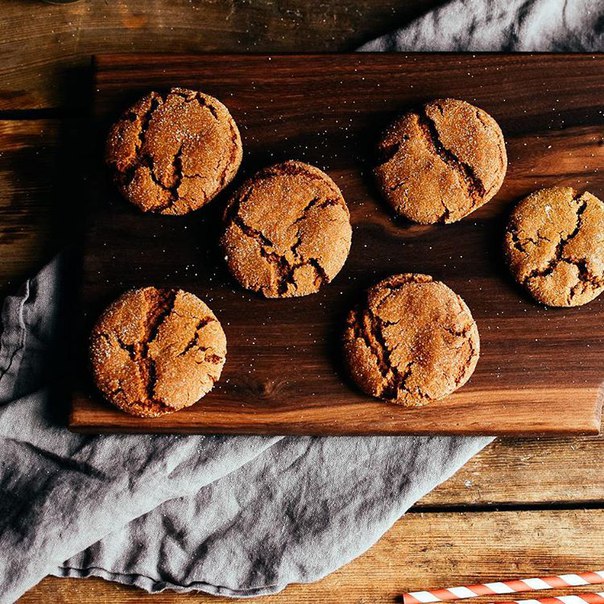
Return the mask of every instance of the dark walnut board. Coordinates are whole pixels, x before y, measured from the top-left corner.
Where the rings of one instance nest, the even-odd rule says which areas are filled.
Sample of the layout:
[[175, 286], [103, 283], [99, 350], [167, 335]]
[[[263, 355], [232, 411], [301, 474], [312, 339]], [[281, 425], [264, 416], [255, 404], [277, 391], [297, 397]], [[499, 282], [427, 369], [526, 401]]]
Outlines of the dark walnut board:
[[[184, 218], [140, 215], [119, 197], [98, 160], [94, 173], [90, 230], [85, 244], [82, 301], [85, 317], [70, 428], [88, 432], [252, 433], [263, 434], [460, 434], [531, 435], [597, 433], [600, 423], [601, 403], [600, 386], [604, 379], [604, 296], [581, 309], [547, 309], [531, 301], [509, 278], [501, 256], [502, 229], [513, 202], [541, 186], [570, 185], [604, 197], [604, 55], [402, 54], [354, 54], [348, 55], [214, 56], [109, 55], [96, 57], [95, 111], [100, 149], [110, 121], [142, 93], [177, 85], [200, 89], [225, 102], [241, 128], [245, 157], [236, 183], [261, 166], [289, 158], [307, 161], [326, 170], [341, 188], [352, 214], [353, 242], [349, 259], [335, 281], [311, 297], [268, 301], [241, 289], [229, 276], [216, 243], [224, 195], [202, 210]], [[344, 316], [363, 288], [396, 272], [422, 272], [444, 281], [465, 299], [479, 323], [482, 356], [470, 382], [446, 400], [410, 410], [370, 399], [352, 385], [341, 364], [340, 339]], [[85, 335], [102, 309], [128, 287], [147, 285], [187, 288], [205, 300], [220, 318], [228, 338], [227, 362], [217, 388], [193, 407], [151, 421], [130, 417], [104, 402], [91, 385], [86, 366]], [[495, 199], [456, 225], [420, 226], [395, 220], [376, 194], [370, 172], [372, 150], [379, 132], [398, 113], [426, 100], [447, 96], [461, 98], [481, 106], [498, 120], [506, 137], [510, 165], [505, 183]]]

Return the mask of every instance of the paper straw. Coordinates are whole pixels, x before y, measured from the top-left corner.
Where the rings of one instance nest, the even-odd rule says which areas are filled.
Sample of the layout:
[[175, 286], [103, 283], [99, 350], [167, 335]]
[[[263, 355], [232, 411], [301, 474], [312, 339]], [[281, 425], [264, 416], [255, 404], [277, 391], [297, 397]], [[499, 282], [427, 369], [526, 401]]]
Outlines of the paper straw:
[[538, 599], [517, 600], [512, 601], [501, 602], [497, 604], [604, 604], [604, 592], [590, 592], [581, 594], [553, 597], [549, 597]]
[[[403, 594], [404, 604], [425, 604], [470, 598], [488, 595], [517, 593], [573, 586], [582, 586], [592, 584], [604, 584], [604, 570], [537, 578], [522, 579], [440, 589], [429, 591], [412, 592]], [[553, 604], [560, 604], [556, 599]], [[581, 604], [577, 600], [574, 604]], [[566, 604], [573, 604], [571, 601]]]

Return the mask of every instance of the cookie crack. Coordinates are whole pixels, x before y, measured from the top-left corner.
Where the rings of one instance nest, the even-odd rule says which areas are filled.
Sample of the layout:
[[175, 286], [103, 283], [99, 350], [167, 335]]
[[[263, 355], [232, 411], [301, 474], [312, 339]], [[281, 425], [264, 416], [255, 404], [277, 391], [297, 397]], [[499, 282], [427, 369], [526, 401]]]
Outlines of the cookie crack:
[[169, 193], [169, 197], [165, 203], [155, 206], [154, 211], [162, 212], [173, 207], [179, 198], [178, 190], [185, 176], [182, 164], [182, 157], [184, 146], [184, 140], [180, 145], [172, 160], [172, 185], [165, 185], [155, 173], [153, 161], [150, 155], [146, 154], [141, 154], [139, 165], [147, 166], [151, 178], [154, 183], [163, 190]]
[[173, 173], [173, 183], [168, 189], [171, 195], [171, 202], [174, 203], [178, 197], [178, 190], [183, 180], [184, 174], [182, 160], [184, 141], [182, 141], [172, 161]]
[[[120, 348], [121, 348], [128, 353], [131, 359], [135, 360], [138, 353], [138, 345], [133, 345], [127, 344], [116, 334], [115, 338]], [[109, 339], [106, 335], [107, 339]]]
[[[136, 350], [135, 345], [126, 344], [117, 334], [114, 334], [115, 340], [120, 348], [127, 353], [131, 359], [136, 359]], [[104, 340], [108, 346], [112, 346], [112, 341], [108, 333], [104, 332], [101, 332], [97, 335]]]
[[434, 153], [440, 157], [442, 161], [455, 170], [465, 187], [474, 206], [481, 202], [486, 193], [484, 185], [482, 181], [475, 173], [471, 165], [460, 160], [454, 152], [448, 148], [442, 143], [435, 123], [428, 115], [425, 110], [417, 114], [418, 118], [418, 124], [428, 145]]
[[142, 153], [136, 157], [136, 162], [129, 166], [125, 171], [121, 173], [122, 186], [127, 189], [132, 183], [137, 172], [142, 167], [147, 168], [150, 178], [155, 185], [164, 191], [168, 192], [170, 196], [165, 203], [154, 206], [154, 211], [163, 211], [171, 207], [175, 201], [175, 197], [173, 187], [165, 185], [157, 176], [155, 172], [152, 157], [146, 153]]
[[115, 388], [109, 391], [111, 396], [115, 396], [119, 394], [125, 394], [125, 392], [122, 386], [121, 387], [121, 382], [118, 382], [119, 385]]
[[389, 185], [389, 190], [392, 191], [394, 191], [400, 188], [406, 184], [407, 184], [407, 180], [401, 180], [390, 186]]
[[135, 146], [135, 154], [134, 159], [137, 160], [137, 154], [144, 146], [146, 139], [146, 135], [152, 118], [156, 110], [165, 102], [165, 98], [160, 95], [154, 94], [151, 99], [150, 107], [145, 113], [140, 120], [140, 127], [137, 133], [138, 142]]
[[317, 207], [320, 209], [324, 209], [328, 207], [338, 206], [342, 207], [341, 203], [338, 199], [332, 198], [323, 198], [318, 196], [310, 200], [307, 204], [302, 210], [300, 216], [292, 224], [296, 224], [306, 218], [308, 213], [313, 207]]
[[536, 231], [536, 239], [526, 235], [521, 236], [517, 225], [511, 225], [508, 230], [515, 248], [516, 249], [525, 255], [529, 253], [525, 247], [527, 243], [531, 243], [536, 246], [538, 245], [540, 241], [545, 241], [552, 242], [549, 238]]
[[[142, 154], [139, 159], [139, 164], [134, 168], [142, 166], [146, 167], [149, 171], [150, 176], [155, 185], [168, 192], [171, 192], [171, 188], [163, 183], [156, 174], [154, 169], [153, 160], [151, 156], [147, 154]], [[134, 171], [131, 176], [134, 177]]]
[[382, 396], [393, 399], [398, 398], [401, 391], [422, 398], [427, 398], [418, 386], [413, 392], [407, 386], [407, 382], [411, 375], [416, 361], [410, 361], [405, 368], [404, 372], [401, 373], [397, 366], [391, 366], [391, 378], [382, 392]]
[[211, 317], [205, 317], [200, 319], [195, 328], [194, 334], [190, 340], [185, 345], [181, 352], [176, 356], [183, 356], [192, 349], [195, 348], [202, 352], [208, 351], [210, 349], [207, 347], [203, 347], [201, 344], [201, 332], [205, 326], [216, 320]]
[[[226, 181], [229, 170], [229, 166], [233, 166], [238, 150], [238, 135], [235, 124], [232, 120], [228, 120], [231, 145], [229, 153], [228, 161], [224, 162], [224, 167], [221, 172], [218, 180], [220, 187], [223, 187]], [[172, 93], [184, 99], [186, 103], [196, 102], [202, 107], [206, 108], [211, 114], [215, 121], [220, 121], [220, 117], [217, 108], [201, 96], [197, 91], [194, 96], [187, 95], [177, 90], [172, 90]], [[218, 170], [222, 162], [222, 158], [220, 158], [216, 169]], [[199, 177], [202, 175], [194, 174], [192, 175], [187, 175], [187, 177]]]
[[[286, 256], [275, 251], [274, 243], [260, 230], [250, 226], [237, 214], [238, 208], [231, 212], [231, 221], [240, 228], [245, 235], [257, 241], [259, 245], [260, 254], [274, 267], [277, 281], [276, 286], [279, 295], [286, 293], [289, 285], [296, 286], [294, 277], [295, 271], [304, 266], [309, 265], [313, 267], [316, 273], [314, 281], [315, 286], [319, 287], [324, 283], [329, 283], [329, 277], [317, 258], [305, 258], [299, 253], [298, 248], [303, 243], [299, 227], [298, 229], [296, 239], [289, 250], [295, 258], [296, 262], [290, 263]], [[322, 198], [313, 198], [305, 207], [302, 214], [293, 224], [301, 222], [306, 216], [307, 211], [319, 203]], [[326, 207], [330, 205], [340, 205], [336, 200], [327, 199], [323, 201], [319, 207]]]
[[294, 267], [290, 264], [285, 256], [280, 254], [274, 250], [274, 245], [261, 231], [249, 226], [238, 216], [235, 216], [233, 221], [242, 231], [245, 235], [257, 241], [259, 245], [259, 249], [261, 256], [267, 260], [270, 265], [275, 269], [277, 283], [276, 284], [278, 293], [282, 294], [286, 292], [289, 284], [293, 282], [293, 275]]
[[[132, 344], [127, 344], [115, 333], [115, 340], [120, 348], [128, 353], [130, 358], [140, 370], [140, 375], [143, 382], [147, 400], [139, 400], [135, 404], [149, 408], [153, 405], [159, 405], [163, 407], [168, 407], [165, 403], [155, 398], [155, 387], [157, 379], [156, 373], [155, 360], [149, 356], [149, 346], [156, 338], [160, 327], [173, 310], [176, 297], [176, 290], [169, 290], [154, 300], [148, 300], [149, 307], [145, 319], [144, 332], [139, 341]], [[118, 380], [118, 386], [111, 391], [112, 396], [124, 392], [122, 380]], [[109, 335], [101, 332], [101, 337], [109, 342]]]
[[[223, 362], [223, 358], [219, 355], [214, 353], [209, 353], [211, 354], [206, 354], [204, 358], [204, 362], [218, 365], [222, 363]], [[212, 381], [216, 382], [217, 378], [214, 376], [210, 374], [209, 376]]]
[[[128, 164], [125, 170], [115, 172], [122, 187], [126, 187], [130, 185], [138, 168], [142, 165], [146, 165], [145, 163], [146, 154], [140, 155], [146, 141], [146, 137], [150, 122], [155, 112], [164, 103], [164, 98], [160, 95], [153, 93], [149, 107], [141, 117], [133, 112], [128, 113], [128, 118], [132, 123], [138, 122], [138, 128], [135, 143], [134, 152], [128, 159]], [[151, 168], [152, 178], [155, 177]]]
[[386, 347], [385, 342], [381, 341], [377, 335], [377, 327], [375, 324], [375, 315], [369, 311], [363, 312], [355, 310], [352, 314], [350, 323], [355, 337], [362, 340], [375, 359], [378, 370], [384, 383], [388, 380], [389, 368], [384, 354]]
[[[221, 172], [218, 180], [221, 188], [223, 187], [227, 179], [230, 166], [234, 165], [235, 159], [238, 152], [238, 141], [239, 137], [233, 120], [228, 120], [231, 145], [229, 153], [228, 161], [224, 162], [224, 167]], [[210, 103], [197, 92], [193, 97], [189, 97], [185, 94], [178, 91], [173, 91], [173, 93], [182, 98], [187, 102], [191, 102], [195, 101], [201, 106], [207, 109], [216, 121], [220, 121], [220, 117], [215, 106]], [[222, 158], [220, 158], [217, 168], [218, 169], [222, 163]], [[193, 176], [201, 176], [199, 175], [190, 175]]]
[[128, 184], [131, 180], [136, 169], [140, 163], [139, 154], [145, 143], [147, 131], [151, 120], [156, 110], [163, 104], [164, 100], [162, 96], [157, 94], [153, 93], [149, 107], [141, 117], [131, 110], [127, 117], [133, 123], [138, 122], [138, 129], [136, 133], [134, 152], [128, 159], [128, 167], [123, 171], [117, 171], [119, 179]]
[[443, 208], [443, 212], [439, 217], [437, 221], [437, 222], [442, 223], [446, 223], [449, 219], [451, 215], [451, 211], [450, 210], [443, 199], [440, 199], [440, 202]]
[[455, 386], [458, 387], [463, 380], [466, 375], [469, 366], [476, 353], [474, 342], [470, 337], [464, 343], [468, 343], [469, 351], [468, 356], [466, 362], [462, 365], [461, 365], [458, 373], [454, 379]]
[[253, 187], [249, 187], [248, 190], [227, 208], [226, 215], [227, 221], [235, 225], [248, 237], [256, 241], [259, 245], [260, 254], [273, 266], [277, 274], [278, 281], [277, 286], [280, 294], [284, 293], [287, 289], [287, 277], [291, 272], [290, 266], [285, 257], [275, 251], [273, 242], [260, 230], [249, 225], [243, 220], [239, 214], [240, 208], [251, 195], [253, 191]]
[[398, 153], [401, 148], [403, 143], [409, 140], [409, 135], [402, 135], [401, 140], [388, 144], [383, 144], [378, 147], [377, 158], [375, 166], [377, 168], [386, 164], [394, 158]]
[[217, 122], [219, 120], [219, 116], [216, 108], [210, 103], [209, 103], [202, 97], [197, 93], [194, 98], [187, 102], [193, 102], [191, 101], [196, 100], [198, 104], [202, 107], [206, 108]]
[[244, 234], [249, 237], [256, 240], [260, 243], [262, 248], [274, 248], [274, 244], [270, 239], [266, 237], [262, 231], [251, 226], [246, 223], [238, 214], [232, 217], [232, 222], [239, 227]]
[[449, 327], [444, 325], [439, 326], [445, 331], [451, 335], [458, 338], [467, 338], [469, 333], [472, 328], [472, 325], [466, 325], [460, 330], [453, 327]]
[[[322, 197], [314, 197], [305, 205], [300, 214], [293, 223], [294, 225], [306, 219], [308, 211], [312, 208], [318, 204]], [[326, 203], [325, 207], [333, 204]], [[327, 202], [331, 201], [335, 202], [335, 200], [326, 200]], [[324, 207], [323, 204], [319, 207]]]
[[314, 258], [310, 258], [304, 262], [299, 266], [303, 266], [306, 264], [311, 265], [315, 269], [316, 275], [314, 281], [315, 286], [319, 287], [325, 283], [329, 283], [329, 278], [324, 268], [320, 263], [318, 259]]
[[517, 225], [512, 225], [508, 231], [510, 235], [514, 248], [518, 251], [526, 255], [528, 253], [525, 248], [526, 239], [521, 240]]
[[147, 312], [145, 329], [146, 333], [143, 341], [147, 344], [147, 349], [144, 350], [146, 355], [148, 346], [156, 339], [159, 329], [165, 320], [173, 311], [176, 299], [177, 290], [173, 289], [161, 290], [156, 300], [148, 301], [149, 307]]
[[571, 288], [567, 297], [567, 303], [571, 302], [577, 294], [580, 288], [584, 293], [588, 287], [595, 289], [599, 289], [604, 287], [604, 277], [599, 277], [591, 272], [585, 259], [577, 260], [566, 258], [564, 258], [563, 261], [574, 264], [579, 270], [577, 283]]
[[362, 339], [376, 360], [377, 367], [382, 379], [381, 389], [379, 396], [389, 399], [395, 399], [401, 391], [423, 398], [428, 397], [419, 387], [412, 391], [407, 387], [407, 382], [412, 373], [415, 361], [409, 361], [402, 373], [397, 365], [391, 362], [391, 355], [393, 351], [389, 348], [383, 333], [383, 327], [389, 324], [367, 307], [360, 320], [356, 311], [353, 317], [353, 334]]
[[171, 89], [169, 94], [176, 96], [183, 99], [187, 103], [197, 102], [200, 106], [205, 108], [209, 110], [215, 120], [219, 120], [219, 116], [217, 111], [215, 107], [204, 98], [201, 95], [198, 91], [193, 91], [193, 94], [188, 94], [179, 89], [174, 88]]
[[248, 200], [253, 192], [253, 186], [248, 185], [247, 189], [238, 194], [229, 204], [225, 209], [224, 218], [225, 222], [229, 223], [233, 223], [238, 217], [241, 206]]
[[142, 376], [145, 386], [147, 398], [149, 404], [165, 404], [161, 401], [156, 400], [155, 395], [155, 390], [157, 379], [155, 359], [149, 355], [149, 350], [150, 346], [156, 339], [161, 326], [174, 309], [177, 291], [173, 289], [170, 290], [161, 291], [157, 299], [151, 300], [147, 299], [148, 306], [145, 323], [145, 334], [142, 340], [142, 344], [139, 348], [138, 360], [142, 371]]
[[[561, 237], [555, 248], [553, 256], [551, 257], [544, 269], [537, 268], [533, 270], [524, 278], [523, 283], [526, 284], [532, 279], [546, 277], [554, 272], [559, 263], [564, 261], [573, 264], [577, 265], [578, 260], [564, 256], [564, 247], [577, 236], [583, 224], [582, 217], [587, 207], [587, 201], [583, 200], [577, 211], [577, 221], [573, 230], [565, 237]], [[580, 195], [573, 198], [573, 201], [580, 201]]]
[[[153, 184], [169, 194], [169, 198], [164, 202], [153, 207], [153, 211], [161, 213], [171, 209], [179, 200], [178, 189], [185, 178], [201, 178], [205, 175], [196, 173], [186, 174], [183, 169], [182, 160], [184, 140], [180, 145], [172, 160], [173, 171], [172, 176], [172, 182], [169, 186], [156, 174], [153, 159], [150, 154], [144, 151], [149, 124], [156, 110], [165, 103], [170, 95], [178, 96], [188, 103], [195, 102], [209, 111], [215, 121], [220, 121], [220, 116], [216, 107], [202, 98], [198, 92], [192, 96], [173, 88], [169, 93], [163, 94], [153, 93], [150, 106], [143, 116], [139, 118], [134, 112], [129, 112], [128, 117], [132, 122], [139, 120], [140, 124], [137, 134], [134, 153], [129, 159], [127, 168], [118, 172], [118, 179], [122, 187], [126, 189], [132, 184], [138, 169], [142, 167], [147, 168]], [[217, 190], [223, 187], [228, 177], [229, 167], [233, 165], [238, 151], [238, 136], [235, 124], [232, 120], [228, 120], [231, 145], [227, 162], [221, 156], [216, 169], [217, 173], [223, 163], [224, 165], [219, 173]], [[204, 191], [204, 205], [209, 195]]]

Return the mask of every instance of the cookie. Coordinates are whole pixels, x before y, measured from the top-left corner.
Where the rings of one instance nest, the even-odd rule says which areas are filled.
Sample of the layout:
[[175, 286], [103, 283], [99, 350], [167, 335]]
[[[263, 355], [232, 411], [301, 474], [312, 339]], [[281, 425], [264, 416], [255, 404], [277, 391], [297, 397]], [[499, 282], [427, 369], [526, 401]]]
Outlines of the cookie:
[[462, 299], [444, 284], [422, 274], [400, 274], [389, 277], [370, 288], [363, 302], [349, 313], [344, 334], [344, 355], [352, 377], [362, 390], [375, 397], [406, 406], [421, 406], [445, 397], [467, 382], [476, 367], [479, 355], [479, 336], [477, 327], [469, 309]]
[[236, 174], [242, 159], [242, 147], [240, 134], [236, 124], [226, 107], [216, 99], [203, 93], [181, 88], [174, 88], [168, 93], [151, 92], [126, 111], [110, 130], [106, 147], [106, 161], [122, 194], [142, 211], [171, 215], [182, 215], [202, 207], [226, 187]]
[[226, 351], [226, 338], [220, 323], [207, 305], [194, 295], [182, 290], [148, 287], [128, 291], [107, 308], [93, 328], [90, 343], [90, 360], [95, 383], [107, 400], [127, 413], [142, 417], [156, 417], [192, 405], [209, 392], [219, 378], [225, 361]]
[[352, 233], [348, 208], [337, 185], [321, 170], [305, 163], [294, 161], [287, 161], [264, 169], [245, 182], [231, 199], [225, 213], [225, 230], [221, 239], [229, 269], [242, 286], [270, 298], [282, 298], [307, 295], [317, 292], [322, 285], [333, 280], [344, 264], [350, 249]]
[[537, 301], [549, 306], [566, 307], [583, 305], [595, 299], [604, 289], [604, 203], [589, 192], [580, 193], [569, 187], [556, 187], [536, 191], [518, 203], [511, 214], [505, 233], [505, 252], [513, 276]]
[[496, 121], [484, 111], [464, 101], [452, 99], [440, 99], [428, 103], [419, 110], [410, 112], [397, 119], [387, 130], [378, 145], [378, 164], [374, 170], [378, 186], [386, 200], [396, 213], [414, 222], [425, 224], [456, 222], [489, 201], [501, 187], [507, 168], [507, 157], [503, 135]]

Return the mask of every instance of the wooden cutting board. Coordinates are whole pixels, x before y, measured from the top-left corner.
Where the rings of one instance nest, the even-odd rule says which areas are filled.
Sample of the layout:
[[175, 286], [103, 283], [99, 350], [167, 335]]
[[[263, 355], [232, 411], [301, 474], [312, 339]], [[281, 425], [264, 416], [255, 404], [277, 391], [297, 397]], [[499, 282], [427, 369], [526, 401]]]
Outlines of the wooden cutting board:
[[[468, 434], [523, 435], [597, 433], [603, 400], [599, 393], [604, 377], [604, 296], [581, 309], [547, 309], [532, 302], [509, 278], [501, 254], [502, 229], [510, 209], [517, 200], [540, 186], [570, 185], [604, 197], [604, 55], [498, 54], [351, 54], [347, 55], [211, 55], [189, 56], [111, 55], [96, 57], [95, 115], [98, 119], [98, 156], [93, 171], [89, 233], [84, 248], [82, 305], [84, 318], [70, 428], [88, 432], [162, 432], [288, 434]], [[102, 166], [101, 149], [110, 121], [142, 93], [175, 85], [195, 88], [216, 96], [228, 106], [242, 131], [245, 161], [235, 183], [262, 166], [292, 157], [323, 167], [341, 187], [352, 214], [353, 242], [349, 260], [335, 281], [315, 295], [297, 299], [266, 300], [241, 289], [229, 276], [216, 244], [224, 195], [206, 209], [182, 218], [140, 215], [118, 196]], [[481, 357], [471, 382], [447, 399], [419, 409], [406, 409], [370, 399], [353, 386], [341, 364], [340, 337], [344, 316], [363, 288], [396, 272], [422, 272], [444, 281], [465, 299], [477, 321], [481, 338]], [[86, 366], [85, 335], [102, 309], [127, 288], [149, 284], [188, 289], [203, 298], [220, 318], [228, 338], [228, 356], [222, 379], [214, 391], [193, 407], [151, 421], [128, 416], [103, 401], [92, 387]], [[507, 140], [510, 170], [497, 198], [455, 225], [418, 226], [394, 219], [375, 191], [370, 172], [372, 148], [380, 131], [396, 114], [429, 99], [448, 96], [465, 99], [485, 109], [499, 121]]]

